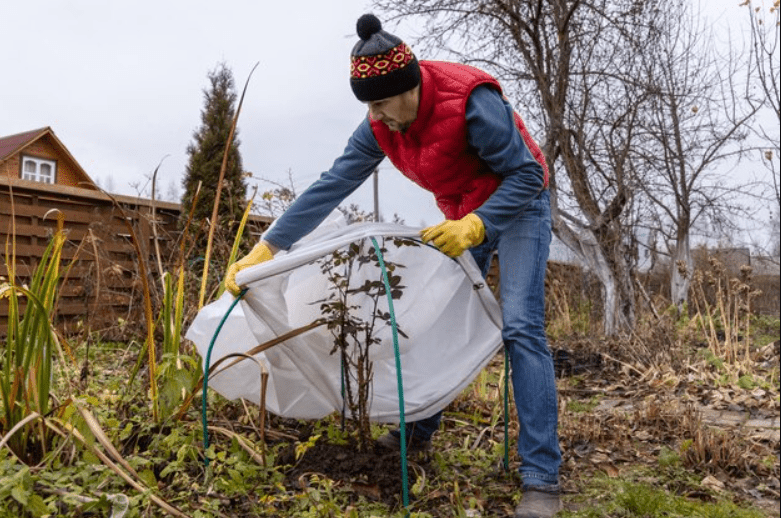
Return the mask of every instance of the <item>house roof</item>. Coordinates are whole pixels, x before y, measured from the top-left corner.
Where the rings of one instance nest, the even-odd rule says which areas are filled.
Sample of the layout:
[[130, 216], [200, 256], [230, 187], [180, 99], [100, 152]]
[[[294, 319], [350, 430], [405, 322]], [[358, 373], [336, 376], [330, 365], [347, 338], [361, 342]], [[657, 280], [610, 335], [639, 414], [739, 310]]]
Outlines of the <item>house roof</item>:
[[72, 163], [77, 173], [85, 184], [94, 186], [94, 182], [55, 134], [50, 126], [41, 128], [0, 138], [0, 164], [19, 153], [32, 144], [42, 138], [48, 136], [66, 159]]
[[48, 131], [52, 131], [50, 127], [45, 127], [4, 137], [0, 137], [0, 162], [11, 156], [36, 140]]

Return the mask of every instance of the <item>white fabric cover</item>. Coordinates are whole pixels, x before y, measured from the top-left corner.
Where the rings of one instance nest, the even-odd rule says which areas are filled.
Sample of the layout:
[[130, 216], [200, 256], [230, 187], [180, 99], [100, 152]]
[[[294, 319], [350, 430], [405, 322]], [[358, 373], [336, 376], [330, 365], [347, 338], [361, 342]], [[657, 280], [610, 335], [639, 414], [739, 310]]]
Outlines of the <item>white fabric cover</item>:
[[[237, 284], [248, 287], [249, 291], [228, 317], [214, 345], [211, 357], [212, 364], [227, 354], [243, 352], [320, 318], [320, 301], [328, 296], [330, 284], [316, 261], [351, 243], [361, 243], [365, 250], [372, 248], [371, 235], [385, 248], [384, 261], [405, 265], [396, 272], [402, 276], [403, 296], [393, 301], [397, 325], [409, 338], [398, 335], [406, 421], [412, 421], [428, 417], [442, 409], [468, 385], [495, 354], [501, 343], [501, 312], [469, 253], [454, 261], [428, 245], [395, 247], [391, 237], [417, 237], [419, 230], [394, 224], [366, 223], [344, 226], [331, 219], [285, 253], [278, 253], [273, 260], [244, 270], [237, 275]], [[270, 371], [265, 405], [272, 413], [289, 418], [318, 419], [342, 409], [340, 359], [338, 352], [332, 355], [333, 337], [325, 326], [320, 326], [255, 356]], [[370, 418], [378, 422], [397, 422], [400, 418], [395, 357], [391, 326], [379, 320], [376, 335], [383, 340], [369, 349], [373, 364], [373, 384], [370, 401]], [[244, 398], [259, 404], [261, 379], [259, 367], [255, 362], [246, 360], [214, 374], [208, 385], [228, 399]], [[204, 359], [217, 326], [234, 299], [227, 291], [221, 298], [201, 310], [186, 333]], [[380, 270], [371, 262], [352, 272], [351, 287], [380, 279]], [[364, 321], [370, 321], [372, 309], [367, 297], [359, 294], [353, 301], [362, 307], [357, 312]], [[387, 296], [383, 295], [379, 301], [378, 309], [388, 312]]]

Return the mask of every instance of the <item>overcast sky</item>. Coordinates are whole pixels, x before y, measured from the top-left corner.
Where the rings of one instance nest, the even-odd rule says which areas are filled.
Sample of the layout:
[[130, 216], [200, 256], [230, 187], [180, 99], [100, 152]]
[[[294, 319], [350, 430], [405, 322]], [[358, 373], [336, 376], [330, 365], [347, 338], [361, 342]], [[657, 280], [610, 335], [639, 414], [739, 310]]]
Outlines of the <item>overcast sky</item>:
[[[357, 40], [354, 22], [369, 8], [366, 0], [304, 0], [290, 1], [226, 0], [219, 2], [199, 0], [138, 0], [131, 2], [88, 0], [0, 0], [3, 28], [0, 32], [0, 137], [49, 125], [93, 180], [117, 193], [137, 195], [133, 184], [142, 184], [164, 157], [159, 174], [160, 191], [165, 199], [172, 183], [179, 189], [187, 160], [186, 148], [199, 124], [207, 73], [223, 60], [233, 71], [239, 95], [254, 63], [260, 63], [251, 79], [239, 121], [239, 136], [245, 169], [257, 176], [285, 182], [290, 169], [299, 192], [330, 167], [365, 114], [365, 107], [355, 99], [349, 87], [349, 52]], [[409, 225], [434, 224], [441, 218], [432, 197], [405, 179], [386, 160], [380, 168], [380, 211], [388, 220], [397, 212]], [[743, 16], [736, 0], [711, 0], [713, 17]], [[372, 185], [369, 181], [348, 202], [357, 202], [365, 211], [372, 211]], [[409, 42], [415, 38], [404, 26], [392, 31]], [[262, 192], [269, 184], [254, 181]]]
[[[4, 28], [0, 33], [0, 71], [0, 137], [49, 125], [93, 180], [122, 194], [136, 195], [137, 191], [131, 184], [142, 184], [164, 157], [159, 173], [161, 194], [165, 198], [172, 182], [180, 185], [187, 159], [186, 148], [199, 124], [207, 75], [222, 60], [232, 69], [239, 95], [254, 64], [259, 64], [250, 81], [238, 125], [244, 168], [257, 176], [285, 182], [290, 169], [299, 192], [330, 167], [365, 114], [365, 107], [355, 99], [349, 87], [349, 54], [356, 41], [355, 22], [368, 6], [366, 0], [303, 0], [283, 2], [239, 0], [212, 1], [178, 0], [121, 2], [88, 0], [0, 0]], [[441, 219], [432, 197], [401, 177], [388, 163], [380, 167], [381, 212], [389, 218], [397, 211], [409, 225], [432, 224]], [[366, 212], [373, 209], [372, 185], [369, 181], [348, 202], [357, 202]], [[260, 192], [271, 186], [258, 181]], [[402, 39], [413, 36], [396, 31]]]

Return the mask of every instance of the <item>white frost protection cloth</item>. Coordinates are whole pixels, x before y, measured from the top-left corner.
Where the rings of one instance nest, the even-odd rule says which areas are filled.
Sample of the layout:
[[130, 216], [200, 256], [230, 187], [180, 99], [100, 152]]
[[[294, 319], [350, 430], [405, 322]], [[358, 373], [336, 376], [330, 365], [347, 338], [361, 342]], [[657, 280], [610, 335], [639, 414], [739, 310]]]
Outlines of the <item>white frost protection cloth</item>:
[[[297, 328], [303, 327], [322, 317], [321, 305], [336, 290], [321, 269], [335, 250], [344, 250], [353, 243], [359, 245], [366, 258], [373, 248], [370, 236], [388, 251], [383, 253], [384, 262], [398, 265], [393, 275], [401, 275], [402, 296], [393, 301], [396, 320], [400, 332], [398, 337], [406, 421], [424, 419], [442, 409], [468, 385], [496, 353], [501, 343], [501, 311], [468, 252], [454, 260], [417, 240], [418, 230], [394, 224], [365, 223], [341, 227], [330, 224], [311, 233], [287, 253], [278, 253], [273, 260], [239, 272], [236, 283], [250, 289], [228, 317], [212, 349], [211, 364], [230, 353], [242, 353]], [[327, 326], [320, 326], [254, 356], [269, 372], [265, 407], [279, 416], [316, 420], [343, 409], [340, 353], [334, 351], [334, 336]], [[382, 341], [368, 348], [374, 371], [369, 401], [370, 419], [379, 422], [397, 422], [400, 417], [396, 366], [391, 325], [388, 320], [376, 319], [374, 335]], [[209, 381], [209, 386], [228, 399], [244, 398], [259, 404], [261, 388], [260, 367], [255, 361], [243, 360], [221, 371], [232, 359], [223, 362]], [[234, 299], [227, 291], [220, 299], [202, 309], [185, 335], [195, 343], [203, 359], [206, 355], [216, 329]], [[349, 286], [355, 288], [381, 279], [381, 271], [373, 261], [353, 265]], [[371, 323], [375, 308], [374, 298], [359, 292], [349, 299], [354, 317]], [[387, 295], [376, 298], [376, 310], [388, 313]], [[394, 246], [394, 241], [404, 241], [413, 245]]]

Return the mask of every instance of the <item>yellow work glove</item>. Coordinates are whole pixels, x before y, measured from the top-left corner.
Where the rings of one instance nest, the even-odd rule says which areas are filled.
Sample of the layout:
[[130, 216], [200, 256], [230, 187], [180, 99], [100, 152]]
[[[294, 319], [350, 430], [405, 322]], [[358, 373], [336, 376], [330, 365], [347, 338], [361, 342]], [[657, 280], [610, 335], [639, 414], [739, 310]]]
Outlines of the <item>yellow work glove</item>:
[[273, 259], [273, 254], [267, 245], [261, 242], [256, 245], [248, 254], [228, 267], [225, 277], [224, 283], [226, 288], [236, 297], [241, 291], [241, 288], [236, 284], [235, 279], [237, 273], [242, 270], [269, 260]]
[[430, 240], [442, 252], [451, 257], [458, 257], [467, 249], [481, 243], [485, 237], [485, 230], [483, 222], [477, 215], [471, 213], [458, 220], [446, 220], [439, 224], [426, 228], [421, 231], [421, 236], [424, 242], [428, 243]]

